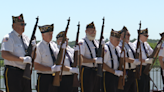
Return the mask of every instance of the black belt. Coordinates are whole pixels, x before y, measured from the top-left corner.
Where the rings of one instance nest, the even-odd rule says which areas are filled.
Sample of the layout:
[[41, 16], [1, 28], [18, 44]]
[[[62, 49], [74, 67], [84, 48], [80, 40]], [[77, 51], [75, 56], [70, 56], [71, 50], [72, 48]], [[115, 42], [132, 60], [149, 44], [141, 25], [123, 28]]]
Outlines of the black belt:
[[86, 69], [96, 70], [97, 72], [97, 67], [93, 67], [81, 66], [84, 67]]
[[16, 70], [24, 71], [24, 70], [17, 67], [12, 66], [8, 65], [5, 65], [6, 68], [8, 68]]
[[52, 77], [52, 74], [49, 74], [37, 73], [39, 75], [51, 75]]
[[134, 69], [126, 69], [126, 71], [131, 71], [136, 72], [136, 70]]

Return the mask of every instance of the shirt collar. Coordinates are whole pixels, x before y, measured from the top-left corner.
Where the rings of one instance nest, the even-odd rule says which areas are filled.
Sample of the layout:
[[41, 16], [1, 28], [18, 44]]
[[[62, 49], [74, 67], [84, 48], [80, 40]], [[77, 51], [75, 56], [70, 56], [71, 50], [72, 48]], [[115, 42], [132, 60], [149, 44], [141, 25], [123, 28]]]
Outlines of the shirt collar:
[[110, 44], [112, 48], [115, 49], [117, 47], [113, 46], [113, 45], [109, 40], [109, 46]]
[[47, 45], [50, 45], [48, 44], [52, 42], [50, 41], [49, 43], [44, 40], [43, 39], [43, 43]]
[[19, 37], [22, 35], [18, 34], [14, 29], [13, 32]]

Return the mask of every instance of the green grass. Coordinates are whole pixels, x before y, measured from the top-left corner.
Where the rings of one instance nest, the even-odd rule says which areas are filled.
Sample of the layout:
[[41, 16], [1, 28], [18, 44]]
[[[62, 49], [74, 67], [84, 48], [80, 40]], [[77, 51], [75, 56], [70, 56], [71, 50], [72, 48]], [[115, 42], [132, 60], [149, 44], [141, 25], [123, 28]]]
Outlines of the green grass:
[[2, 58], [0, 61], [0, 67], [3, 67], [4, 65], [4, 60]]
[[158, 57], [156, 61], [153, 66], [154, 67], [160, 67], [160, 63], [158, 59]]

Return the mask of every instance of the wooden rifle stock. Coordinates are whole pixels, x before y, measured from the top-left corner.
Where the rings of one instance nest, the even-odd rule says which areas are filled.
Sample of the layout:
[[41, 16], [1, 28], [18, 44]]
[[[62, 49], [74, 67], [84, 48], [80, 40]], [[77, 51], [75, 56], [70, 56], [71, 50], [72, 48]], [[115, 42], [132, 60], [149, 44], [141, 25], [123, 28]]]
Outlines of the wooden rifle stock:
[[31, 73], [32, 75], [32, 70], [34, 66], [34, 62], [36, 54], [36, 46], [33, 52], [32, 62]]
[[[37, 16], [36, 21], [36, 23], [34, 27], [32, 35], [30, 41], [27, 51], [25, 56], [30, 56], [31, 58], [32, 49], [33, 47], [31, 43], [32, 43], [32, 39], [33, 41], [35, 37], [35, 34], [38, 22], [39, 18]], [[31, 65], [27, 63], [25, 67], [24, 74], [23, 73], [23, 78], [25, 78], [29, 80], [31, 80], [31, 73], [30, 69], [31, 71], [30, 67]]]
[[135, 56], [135, 59], [137, 59], [141, 60], [141, 62], [140, 66], [136, 66], [136, 79], [140, 79], [142, 68], [142, 54], [141, 50], [140, 37], [141, 26], [141, 22], [140, 20], [138, 33], [137, 44]]
[[[74, 73], [73, 76], [74, 74], [73, 81], [73, 87], [79, 87], [80, 85], [80, 83], [78, 79], [78, 74]], [[74, 63], [73, 67], [77, 67], [77, 63], [79, 62], [79, 51], [75, 51], [74, 54]], [[77, 46], [78, 45], [79, 47], [78, 40], [79, 36], [80, 24], [79, 22], [77, 26], [78, 26], [78, 31], [77, 32], [75, 46]], [[79, 48], [79, 50], [80, 50], [80, 49]]]
[[[70, 17], [67, 21], [68, 21], [64, 34], [61, 44], [59, 52], [57, 57], [56, 64], [57, 65], [61, 65], [61, 63], [63, 59], [64, 49], [62, 49], [62, 46], [63, 44], [66, 40], [66, 36], [68, 29], [70, 21]], [[61, 72], [55, 72], [55, 75], [53, 81], [53, 86], [60, 86], [60, 78], [59, 73]]]
[[[144, 74], [148, 75], [151, 70], [153, 66], [156, 61], [158, 54], [162, 45], [162, 41], [164, 37], [164, 33], [159, 34], [161, 35], [161, 38], [158, 42], [153, 52], [150, 56], [149, 58], [155, 58], [152, 63], [153, 64], [147, 64], [144, 70]], [[157, 48], [158, 45], [160, 45], [160, 48]]]
[[[103, 37], [104, 23], [105, 19], [103, 17], [102, 21], [103, 20], [102, 28], [100, 38], [98, 51], [96, 57], [102, 57], [102, 45], [101, 44]], [[103, 77], [102, 76], [102, 64], [98, 64], [97, 76]]]
[[[124, 90], [122, 89], [124, 89], [125, 81], [125, 77], [126, 73], [125, 68], [125, 52], [124, 47], [125, 43], [125, 39], [126, 31], [128, 30], [123, 30], [124, 32], [124, 37], [122, 45], [120, 57], [121, 57], [120, 60], [120, 62], [118, 70], [122, 70], [121, 71], [123, 70], [123, 76], [120, 76], [118, 82], [118, 89]], [[124, 56], [123, 59], [121, 56], [123, 52]], [[122, 67], [124, 64], [124, 70]]]
[[60, 81], [62, 81], [62, 75], [64, 66], [65, 60], [66, 48], [63, 53], [64, 54], [62, 64], [61, 70], [60, 74], [61, 72], [60, 77]]

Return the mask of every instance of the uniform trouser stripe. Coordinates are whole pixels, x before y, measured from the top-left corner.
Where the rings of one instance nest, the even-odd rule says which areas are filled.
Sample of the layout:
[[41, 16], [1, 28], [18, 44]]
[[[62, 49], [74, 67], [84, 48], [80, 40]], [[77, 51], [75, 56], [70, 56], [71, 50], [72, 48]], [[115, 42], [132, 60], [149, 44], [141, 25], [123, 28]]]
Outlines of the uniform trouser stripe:
[[40, 87], [39, 83], [40, 85], [40, 79], [41, 75], [39, 75], [38, 80], [38, 86], [37, 84], [38, 88], [37, 86], [38, 92], [39, 92], [39, 87], [40, 89], [39, 85]]
[[106, 92], [106, 88], [105, 81], [105, 73], [104, 71], [104, 75], [103, 78], [104, 76], [103, 80], [104, 92]]
[[81, 73], [81, 92], [84, 92], [83, 83], [83, 78], [84, 68], [83, 66]]
[[7, 92], [9, 92], [8, 79], [7, 75], [8, 73], [8, 68], [6, 68], [5, 75], [5, 79]]
[[136, 82], [137, 92], [139, 92], [138, 85], [138, 80], [136, 78]]

